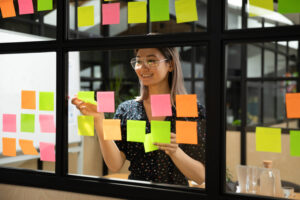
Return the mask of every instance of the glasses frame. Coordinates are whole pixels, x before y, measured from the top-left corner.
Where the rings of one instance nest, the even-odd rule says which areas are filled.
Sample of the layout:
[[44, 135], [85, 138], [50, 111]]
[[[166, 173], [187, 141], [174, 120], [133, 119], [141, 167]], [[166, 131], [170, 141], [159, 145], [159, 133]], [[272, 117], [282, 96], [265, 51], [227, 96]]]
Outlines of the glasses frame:
[[143, 63], [141, 66], [142, 67], [136, 67], [136, 64], [133, 63], [136, 63], [137, 58], [132, 58], [130, 61], [130, 63], [133, 69], [136, 70], [134, 69], [139, 69], [143, 67], [144, 66], [145, 66], [149, 69], [153, 69], [157, 67], [158, 67], [159, 64], [164, 61], [168, 61], [170, 59], [155, 60], [154, 64], [158, 66], [150, 66], [145, 60], [144, 58]]

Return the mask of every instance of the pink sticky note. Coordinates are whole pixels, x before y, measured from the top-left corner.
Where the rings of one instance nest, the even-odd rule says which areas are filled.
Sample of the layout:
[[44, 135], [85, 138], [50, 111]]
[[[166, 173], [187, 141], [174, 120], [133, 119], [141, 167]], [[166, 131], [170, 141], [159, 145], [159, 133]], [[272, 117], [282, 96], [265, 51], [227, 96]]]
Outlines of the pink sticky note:
[[19, 13], [20, 15], [29, 14], [33, 14], [34, 12], [32, 0], [18, 0], [19, 9]]
[[114, 24], [119, 24], [120, 22], [120, 3], [111, 3], [107, 4], [102, 4], [102, 23], [103, 25]]
[[55, 145], [51, 143], [42, 142], [38, 143], [40, 144], [40, 160], [44, 161], [48, 161], [55, 162]]
[[43, 133], [55, 133], [56, 131], [54, 120], [54, 116], [53, 115], [49, 115], [41, 114], [39, 115], [40, 131]]
[[3, 114], [3, 132], [16, 132], [16, 115], [14, 114]]
[[153, 117], [166, 116], [172, 116], [171, 104], [170, 99], [170, 94], [162, 94], [160, 95], [151, 95], [151, 100], [150, 98], [151, 104], [151, 109], [152, 115]]
[[115, 105], [114, 92], [112, 91], [108, 92], [97, 92], [97, 101], [98, 105], [97, 110], [99, 112], [107, 112], [114, 113], [115, 111]]

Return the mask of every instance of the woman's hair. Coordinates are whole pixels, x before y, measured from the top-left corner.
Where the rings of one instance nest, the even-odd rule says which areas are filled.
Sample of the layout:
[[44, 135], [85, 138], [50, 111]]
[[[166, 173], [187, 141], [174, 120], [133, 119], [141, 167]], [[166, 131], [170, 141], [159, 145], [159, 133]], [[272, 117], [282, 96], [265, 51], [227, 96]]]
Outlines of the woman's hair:
[[[178, 94], [186, 94], [186, 90], [184, 86], [183, 74], [182, 71], [179, 54], [176, 48], [177, 47], [166, 47], [162, 48], [157, 48], [163, 55], [171, 65], [173, 69], [170, 73], [169, 71], [168, 81], [171, 91], [170, 95], [171, 97], [171, 102], [174, 107], [175, 105], [175, 96]], [[140, 96], [135, 99], [139, 101], [147, 99], [149, 95], [149, 91], [147, 86], [143, 85], [141, 81], [140, 83]], [[140, 49], [136, 49], [136, 51], [135, 49], [136, 55], [139, 50]]]

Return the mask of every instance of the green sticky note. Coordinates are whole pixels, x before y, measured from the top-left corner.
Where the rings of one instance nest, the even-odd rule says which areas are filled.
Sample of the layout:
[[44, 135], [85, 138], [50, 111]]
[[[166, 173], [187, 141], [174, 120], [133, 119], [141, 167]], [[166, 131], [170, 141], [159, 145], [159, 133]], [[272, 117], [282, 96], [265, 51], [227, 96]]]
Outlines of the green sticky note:
[[39, 110], [44, 111], [54, 111], [54, 93], [52, 92], [39, 92]]
[[290, 152], [291, 156], [300, 156], [300, 131], [290, 131]]
[[87, 136], [94, 136], [94, 117], [92, 116], [78, 116], [77, 120], [78, 124], [78, 135]]
[[170, 19], [169, 10], [169, 0], [150, 0], [150, 20], [151, 22], [164, 21], [168, 21]]
[[298, 0], [278, 0], [278, 12], [283, 14], [294, 13], [300, 13], [300, 1]]
[[147, 134], [145, 135], [144, 148], [146, 153], [153, 151], [158, 150], [158, 147], [155, 145], [153, 145], [153, 135], [151, 134]]
[[35, 115], [33, 114], [21, 114], [21, 132], [29, 132], [34, 133], [35, 131]]
[[152, 120], [151, 123], [151, 132], [153, 136], [153, 142], [162, 143], [170, 143], [171, 132], [171, 125], [170, 121], [158, 121]]
[[252, 16], [258, 16], [265, 15], [265, 10], [275, 11], [274, 10], [273, 0], [249, 0], [249, 15]]
[[177, 23], [183, 23], [187, 22], [198, 21], [198, 16], [196, 4], [196, 0], [176, 0], [175, 3], [175, 7], [176, 17]]
[[128, 22], [129, 24], [134, 23], [146, 23], [147, 21], [147, 3], [145, 2], [128, 2]]
[[40, 11], [52, 10], [53, 8], [53, 0], [38, 0], [37, 5], [37, 10]]
[[79, 93], [78, 91], [77, 98], [87, 103], [91, 103], [92, 104], [97, 105], [97, 103], [94, 98], [94, 91], [80, 91]]
[[94, 24], [94, 6], [84, 6], [82, 7], [78, 7], [78, 27], [89, 26], [93, 26]]
[[281, 151], [281, 129], [279, 128], [272, 128], [260, 127], [256, 127], [256, 151], [271, 152], [280, 153]]
[[131, 120], [127, 120], [127, 141], [134, 142], [139, 142], [143, 143], [145, 139], [146, 129], [146, 121]]

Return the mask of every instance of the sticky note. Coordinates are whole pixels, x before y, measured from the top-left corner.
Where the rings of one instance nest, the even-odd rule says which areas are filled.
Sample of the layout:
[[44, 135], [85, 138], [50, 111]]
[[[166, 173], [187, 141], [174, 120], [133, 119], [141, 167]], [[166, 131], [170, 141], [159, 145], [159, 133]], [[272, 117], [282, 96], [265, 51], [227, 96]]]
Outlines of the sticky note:
[[258, 16], [266, 14], [262, 11], [266, 10], [269, 10], [274, 11], [274, 9], [273, 0], [249, 0], [249, 10], [250, 16]]
[[34, 12], [32, 0], [18, 0], [19, 9], [19, 13], [20, 15], [29, 14], [33, 14]]
[[119, 24], [120, 22], [120, 3], [111, 3], [107, 4], [102, 4], [102, 23], [103, 25], [114, 24]]
[[55, 145], [51, 143], [41, 142], [39, 143], [40, 147], [40, 160], [42, 161], [46, 161], [55, 162]]
[[176, 19], [177, 23], [183, 23], [187, 22], [198, 21], [198, 16], [196, 4], [196, 0], [177, 0], [175, 1], [175, 5]]
[[35, 131], [35, 115], [33, 114], [21, 114], [21, 132], [29, 132], [34, 133]]
[[299, 0], [278, 0], [278, 12], [283, 14], [294, 13], [300, 13], [300, 4]]
[[160, 95], [152, 95], [150, 96], [151, 108], [151, 112], [153, 117], [164, 116], [172, 116], [172, 110], [171, 105], [170, 94], [162, 94]]
[[22, 92], [21, 90], [21, 108], [24, 109], [36, 109], [36, 92], [34, 91], [27, 91], [23, 90]]
[[78, 27], [89, 26], [93, 26], [94, 24], [94, 6], [85, 6], [83, 7], [78, 7]]
[[15, 17], [16, 16], [15, 9], [13, 2], [13, 0], [1, 0], [0, 2], [0, 6], [2, 15], [2, 19], [3, 18]]
[[120, 140], [122, 139], [121, 134], [121, 127], [120, 123], [121, 123], [120, 119], [104, 119], [103, 122], [103, 126], [104, 140]]
[[176, 121], [176, 143], [191, 144], [196, 144], [198, 143], [197, 134], [197, 122], [191, 121]]
[[78, 91], [77, 98], [87, 103], [91, 103], [92, 104], [97, 105], [97, 103], [94, 98], [94, 92], [92, 91], [80, 91], [79, 93]]
[[19, 144], [23, 153], [23, 154], [28, 155], [37, 155], [39, 154], [35, 148], [33, 144], [33, 141], [31, 140], [27, 140], [19, 139]]
[[150, 0], [150, 20], [151, 22], [164, 21], [168, 21], [170, 19], [169, 10], [169, 0]]
[[92, 116], [78, 116], [77, 121], [78, 119], [78, 135], [87, 136], [94, 136], [94, 117]]
[[256, 127], [256, 151], [271, 152], [280, 153], [281, 151], [281, 129], [279, 128], [272, 128], [260, 127]]
[[37, 10], [40, 11], [52, 10], [53, 8], [53, 0], [38, 0], [37, 5]]
[[52, 115], [40, 114], [39, 116], [40, 132], [45, 133], [55, 133], [56, 131], [54, 119], [54, 115]]
[[39, 92], [39, 110], [42, 111], [54, 111], [54, 93], [52, 92]]
[[146, 128], [146, 121], [131, 120], [127, 120], [127, 141], [134, 142], [142, 142], [142, 144], [145, 140]]
[[286, 93], [286, 108], [287, 118], [300, 118], [300, 93]]
[[158, 121], [152, 120], [151, 123], [151, 132], [153, 136], [153, 142], [162, 143], [170, 143], [171, 132], [171, 125], [170, 121]]
[[2, 146], [3, 150], [2, 154], [5, 156], [12, 156], [12, 157], [16, 156], [16, 139], [14, 138], [7, 138], [3, 137], [2, 140]]
[[293, 156], [300, 156], [300, 131], [295, 131], [291, 130], [290, 133], [290, 155]]
[[147, 21], [147, 3], [145, 2], [128, 2], [128, 24], [135, 23], [146, 23]]
[[108, 91], [110, 92], [97, 92], [97, 111], [100, 112], [105, 112], [114, 113], [115, 111], [115, 103], [114, 92], [112, 91]]
[[158, 150], [158, 147], [155, 145], [153, 145], [153, 138], [152, 136], [154, 135], [150, 134], [146, 134], [145, 136], [144, 147], [146, 153], [153, 151]]
[[2, 131], [5, 132], [16, 132], [16, 115], [14, 114], [3, 114], [3, 122]]
[[176, 95], [176, 116], [179, 117], [198, 117], [197, 101], [197, 97], [196, 94], [192, 94], [188, 95]]

